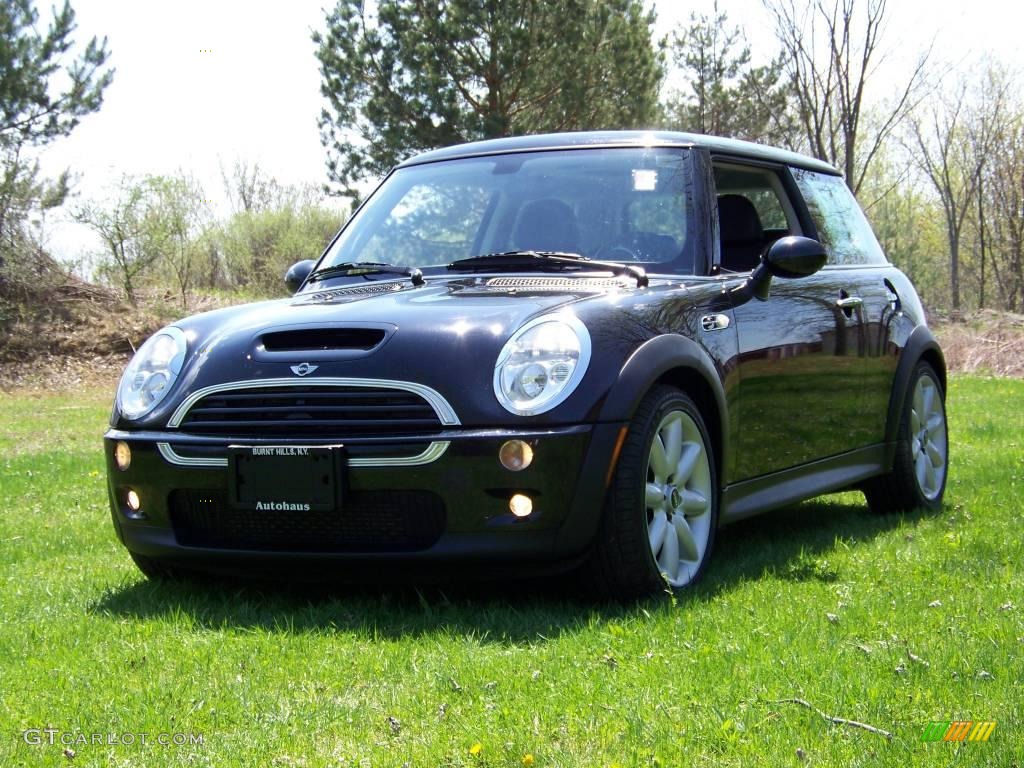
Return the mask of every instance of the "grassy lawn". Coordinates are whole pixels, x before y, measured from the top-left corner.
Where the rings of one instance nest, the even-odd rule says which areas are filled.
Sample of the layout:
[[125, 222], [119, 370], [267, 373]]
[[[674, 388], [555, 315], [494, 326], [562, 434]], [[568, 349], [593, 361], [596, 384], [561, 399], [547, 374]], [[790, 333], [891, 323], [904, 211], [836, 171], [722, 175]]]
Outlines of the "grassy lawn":
[[[145, 582], [116, 541], [109, 521], [99, 439], [109, 410], [108, 393], [0, 396], [0, 766], [605, 766], [1024, 765], [1024, 502], [1024, 381], [957, 377], [950, 389], [952, 466], [946, 506], [940, 514], [879, 517], [868, 513], [858, 493], [833, 496], [724, 529], [708, 577], [684, 596], [625, 606], [594, 605], [529, 583], [482, 590], [399, 590], [311, 595]], [[921, 733], [929, 720], [997, 720], [988, 743], [921, 743]], [[23, 731], [50, 728], [76, 736], [148, 734], [149, 744], [70, 744], [26, 744]], [[163, 733], [202, 735], [202, 745], [169, 747], [153, 743]], [[791, 699], [801, 699], [822, 712], [890, 731], [891, 737], [829, 720]]]

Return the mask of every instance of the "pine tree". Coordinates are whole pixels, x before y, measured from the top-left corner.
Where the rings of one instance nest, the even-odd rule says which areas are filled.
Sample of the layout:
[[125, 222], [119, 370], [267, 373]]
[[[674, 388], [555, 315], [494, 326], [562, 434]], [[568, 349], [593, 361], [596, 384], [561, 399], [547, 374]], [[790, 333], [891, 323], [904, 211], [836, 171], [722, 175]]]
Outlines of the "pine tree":
[[781, 59], [759, 67], [751, 66], [751, 52], [740, 29], [729, 26], [727, 13], [719, 11], [716, 3], [712, 16], [691, 14], [689, 26], [674, 35], [671, 50], [673, 61], [687, 82], [687, 88], [669, 98], [666, 109], [669, 126], [676, 129], [777, 144], [787, 144], [791, 121], [788, 113], [786, 94], [780, 84], [783, 68]]
[[314, 34], [327, 106], [320, 117], [321, 139], [328, 151], [328, 175], [339, 191], [354, 196], [359, 180], [381, 174], [411, 153], [465, 141], [547, 131], [641, 127], [658, 119], [658, 90], [663, 72], [661, 51], [652, 43], [653, 14], [638, 0], [381, 0], [372, 15], [363, 0], [340, 0], [327, 17], [325, 30]]
[[61, 205], [67, 192], [67, 173], [50, 182], [40, 178], [32, 150], [70, 133], [83, 116], [100, 109], [104, 90], [112, 81], [113, 69], [104, 69], [109, 55], [104, 40], [91, 39], [78, 57], [70, 58], [76, 24], [74, 11], [67, 0], [60, 10], [54, 9], [52, 20], [44, 34], [37, 30], [38, 14], [31, 0], [5, 0], [0, 6], [0, 284], [19, 277], [17, 273], [30, 249], [25, 229], [26, 219], [33, 210]]

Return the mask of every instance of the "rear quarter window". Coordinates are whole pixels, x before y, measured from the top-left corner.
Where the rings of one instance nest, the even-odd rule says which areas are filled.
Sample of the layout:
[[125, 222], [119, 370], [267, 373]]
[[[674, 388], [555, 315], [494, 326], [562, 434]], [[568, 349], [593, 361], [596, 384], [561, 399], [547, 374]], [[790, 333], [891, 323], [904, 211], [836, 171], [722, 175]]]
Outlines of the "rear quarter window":
[[868, 221], [853, 195], [841, 177], [799, 169], [791, 169], [818, 232], [819, 238], [828, 253], [828, 264], [844, 266], [886, 264], [887, 260]]

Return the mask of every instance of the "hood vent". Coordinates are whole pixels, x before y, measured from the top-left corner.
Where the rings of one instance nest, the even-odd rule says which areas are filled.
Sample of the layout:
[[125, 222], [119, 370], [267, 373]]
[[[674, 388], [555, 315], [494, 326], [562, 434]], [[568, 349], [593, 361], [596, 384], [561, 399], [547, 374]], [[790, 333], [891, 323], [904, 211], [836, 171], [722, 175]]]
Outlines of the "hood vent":
[[325, 304], [338, 303], [376, 295], [380, 295], [400, 291], [404, 288], [403, 283], [390, 281], [377, 283], [319, 291], [297, 296], [293, 302], [295, 304]]
[[603, 278], [568, 277], [496, 277], [488, 280], [486, 284], [488, 288], [539, 290], [562, 291], [602, 291], [612, 288], [622, 288], [636, 284], [619, 277]]
[[262, 336], [263, 348], [268, 352], [311, 352], [337, 350], [355, 350], [368, 351], [380, 344], [386, 336], [386, 331], [378, 328], [308, 328], [267, 333]]

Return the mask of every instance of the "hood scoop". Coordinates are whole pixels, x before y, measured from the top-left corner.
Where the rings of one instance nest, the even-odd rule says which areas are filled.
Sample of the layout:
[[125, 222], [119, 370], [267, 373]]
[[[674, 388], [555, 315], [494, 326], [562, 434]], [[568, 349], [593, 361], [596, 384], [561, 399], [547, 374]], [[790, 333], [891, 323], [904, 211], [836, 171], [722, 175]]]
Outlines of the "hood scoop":
[[386, 336], [385, 330], [377, 328], [311, 328], [265, 333], [262, 337], [262, 347], [269, 352], [303, 352], [337, 350], [357, 350], [368, 351], [380, 344]]
[[305, 361], [340, 361], [368, 355], [382, 347], [397, 329], [392, 323], [327, 323], [291, 326], [265, 330], [252, 339], [252, 356], [255, 360], [290, 364]]

